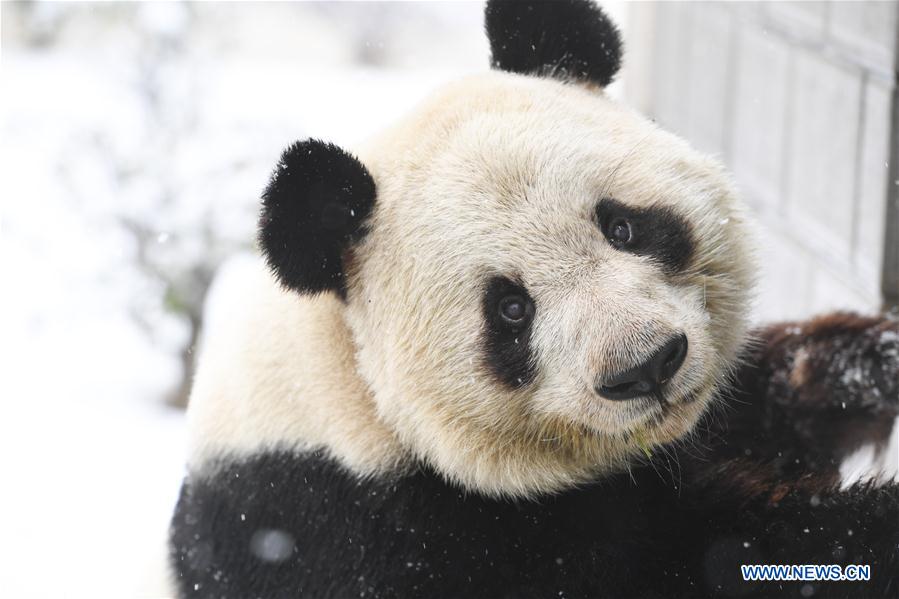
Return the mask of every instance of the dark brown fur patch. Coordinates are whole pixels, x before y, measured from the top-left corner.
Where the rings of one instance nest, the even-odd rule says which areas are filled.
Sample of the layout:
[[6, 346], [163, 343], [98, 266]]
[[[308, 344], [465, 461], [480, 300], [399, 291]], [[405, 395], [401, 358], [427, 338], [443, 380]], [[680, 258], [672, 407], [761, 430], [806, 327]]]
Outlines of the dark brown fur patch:
[[[794, 481], [809, 471], [837, 479], [841, 461], [866, 443], [874, 443], [882, 447], [889, 439], [895, 418], [899, 413], [899, 323], [884, 316], [867, 317], [846, 313], [836, 313], [801, 322], [788, 322], [769, 326], [755, 332], [756, 343], [737, 374], [734, 390], [725, 398], [727, 413], [723, 422], [708, 429], [707, 442], [723, 456], [746, 459], [771, 471], [764, 478]], [[745, 481], [751, 469], [741, 475]], [[806, 481], [805, 486], [818, 484]]]
[[887, 414], [896, 414], [899, 407], [899, 323], [883, 317], [865, 317], [849, 313], [835, 313], [800, 323], [794, 322], [773, 325], [760, 331], [759, 336], [763, 342], [756, 361], [765, 365], [768, 372], [769, 396], [781, 402], [801, 406], [806, 405], [815, 409], [828, 408], [873, 410]]

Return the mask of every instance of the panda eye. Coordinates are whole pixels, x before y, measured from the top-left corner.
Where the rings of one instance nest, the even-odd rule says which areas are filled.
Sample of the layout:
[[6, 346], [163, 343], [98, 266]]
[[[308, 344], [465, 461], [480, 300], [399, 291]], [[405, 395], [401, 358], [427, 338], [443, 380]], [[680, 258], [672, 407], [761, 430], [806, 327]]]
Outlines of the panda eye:
[[529, 305], [529, 301], [517, 294], [504, 296], [499, 303], [499, 313], [502, 319], [508, 324], [520, 326], [528, 320], [532, 311]]
[[619, 246], [623, 246], [629, 243], [632, 239], [632, 229], [628, 220], [623, 218], [618, 218], [611, 222], [608, 231], [609, 240], [614, 245]]

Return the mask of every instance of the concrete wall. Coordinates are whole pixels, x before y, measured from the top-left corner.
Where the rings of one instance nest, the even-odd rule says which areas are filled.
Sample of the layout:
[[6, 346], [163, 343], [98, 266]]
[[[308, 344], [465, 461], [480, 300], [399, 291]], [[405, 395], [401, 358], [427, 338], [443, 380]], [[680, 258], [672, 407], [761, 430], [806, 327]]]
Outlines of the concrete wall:
[[626, 35], [630, 62], [625, 71], [625, 94], [651, 117], [690, 140], [697, 148], [719, 155], [731, 168], [758, 221], [761, 277], [756, 317], [763, 319], [794, 318], [829, 309], [844, 308], [872, 311], [899, 299], [899, 167], [890, 173], [891, 154], [896, 156], [893, 116], [896, 76], [897, 2], [667, 2], [631, 4]]

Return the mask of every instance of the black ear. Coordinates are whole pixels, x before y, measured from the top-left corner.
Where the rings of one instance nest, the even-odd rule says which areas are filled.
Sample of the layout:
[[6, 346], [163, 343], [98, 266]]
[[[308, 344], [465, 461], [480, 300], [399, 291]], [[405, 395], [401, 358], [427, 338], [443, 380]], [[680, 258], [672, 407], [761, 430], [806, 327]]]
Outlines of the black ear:
[[590, 0], [488, 0], [485, 11], [485, 25], [491, 48], [493, 67], [501, 70], [592, 83], [604, 86], [611, 82], [620, 67], [622, 44], [618, 30], [599, 7]]
[[366, 230], [366, 220], [373, 207], [376, 194], [374, 181], [368, 171], [357, 159], [338, 147], [318, 140], [308, 140], [294, 143], [284, 151], [268, 185], [263, 194], [258, 238], [267, 263], [284, 286], [302, 293], [314, 293], [332, 290], [342, 294], [345, 289], [342, 255], [349, 245], [361, 238]]

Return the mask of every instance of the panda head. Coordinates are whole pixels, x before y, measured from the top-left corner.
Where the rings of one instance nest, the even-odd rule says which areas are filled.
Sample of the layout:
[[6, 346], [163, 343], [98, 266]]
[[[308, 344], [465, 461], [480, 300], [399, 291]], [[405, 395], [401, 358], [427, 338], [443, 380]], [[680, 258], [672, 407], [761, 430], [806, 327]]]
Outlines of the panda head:
[[357, 157], [320, 140], [301, 141], [286, 149], [263, 198], [259, 243], [271, 268], [284, 287], [301, 294], [338, 293], [356, 352], [356, 370], [368, 386], [379, 416], [410, 454], [466, 488], [497, 495], [528, 496], [558, 490], [622, 467], [650, 447], [687, 436], [727, 376], [744, 339], [751, 274], [744, 220], [731, 184], [719, 164], [607, 96], [603, 90], [618, 70], [621, 46], [617, 30], [589, 0], [565, 2], [489, 2], [485, 13], [495, 69], [445, 87], [403, 121], [368, 144]]

